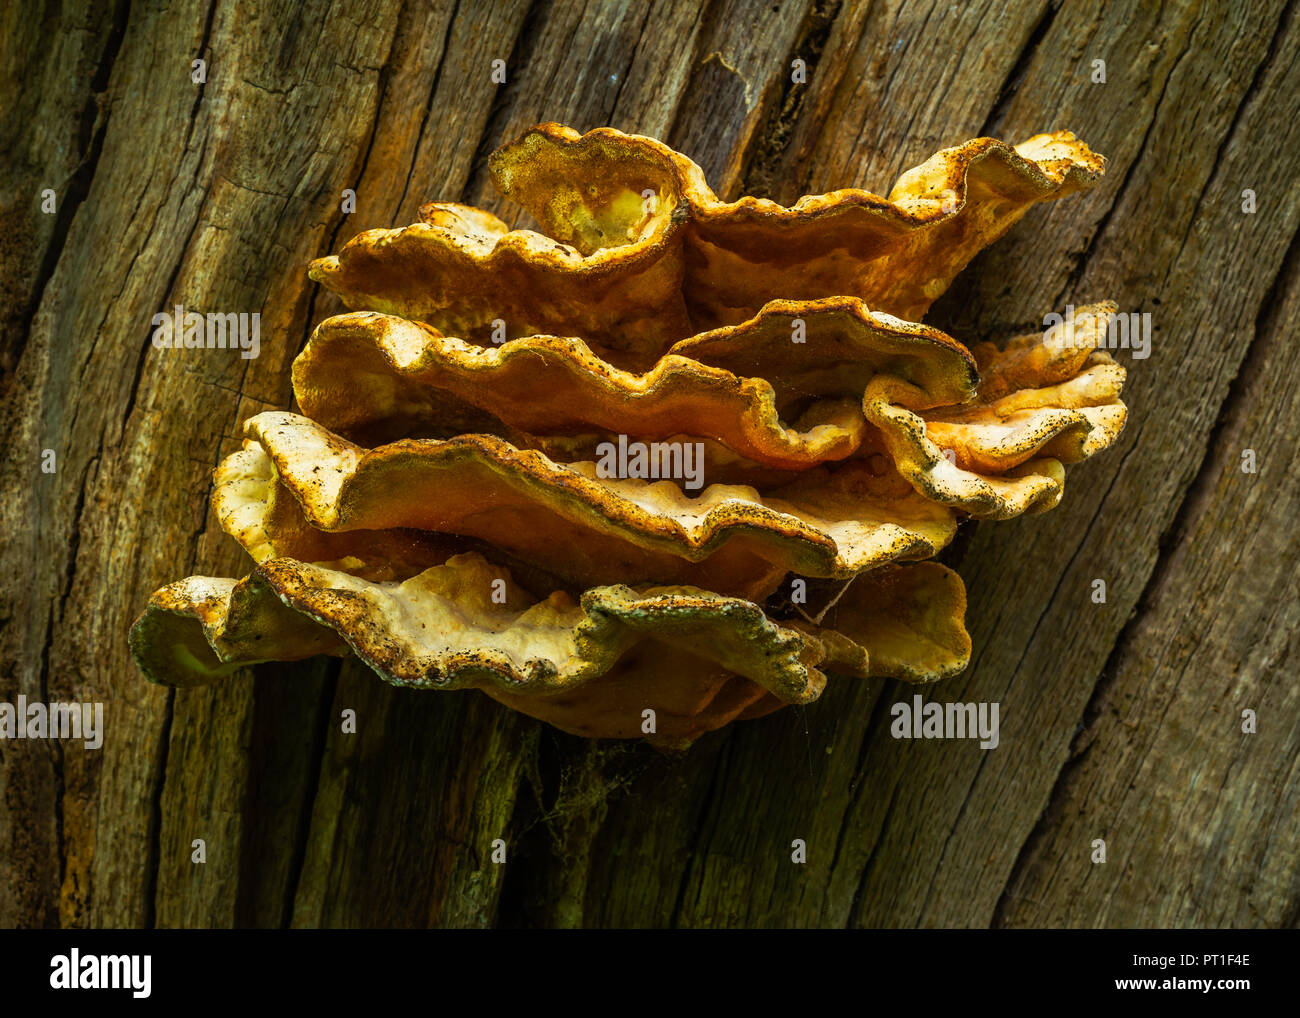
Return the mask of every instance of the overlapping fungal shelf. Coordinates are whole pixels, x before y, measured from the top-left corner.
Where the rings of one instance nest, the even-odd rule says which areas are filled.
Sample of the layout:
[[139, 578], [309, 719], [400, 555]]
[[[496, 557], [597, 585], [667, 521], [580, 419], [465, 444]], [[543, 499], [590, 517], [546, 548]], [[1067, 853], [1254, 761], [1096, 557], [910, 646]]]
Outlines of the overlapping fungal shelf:
[[131, 649], [148, 679], [181, 687], [219, 681], [249, 663], [353, 654], [391, 684], [435, 690], [478, 689], [504, 704], [582, 737], [641, 738], [675, 749], [722, 725], [817, 699], [828, 682], [884, 676], [925, 684], [959, 672], [969, 660], [964, 587], [955, 572], [933, 561], [966, 517], [1001, 519], [1052, 508], [1061, 500], [1066, 467], [1112, 444], [1124, 424], [1123, 371], [1103, 350], [1112, 304], [1081, 309], [1071, 327], [970, 347], [917, 320], [978, 251], [1002, 235], [1034, 204], [1092, 186], [1105, 162], [1066, 131], [1011, 146], [983, 138], [943, 151], [902, 176], [886, 198], [852, 188], [804, 198], [789, 208], [758, 198], [721, 202], [691, 160], [650, 138], [542, 124], [494, 153], [489, 164], [498, 190], [536, 217], [542, 231], [512, 230], [489, 212], [456, 204], [427, 204], [415, 226], [362, 233], [309, 271], [353, 310], [320, 323], [292, 367], [296, 412], [263, 412], [244, 422], [245, 444], [217, 467], [213, 497], [217, 518], [253, 561], [244, 579], [192, 576], [157, 590], [131, 632]]

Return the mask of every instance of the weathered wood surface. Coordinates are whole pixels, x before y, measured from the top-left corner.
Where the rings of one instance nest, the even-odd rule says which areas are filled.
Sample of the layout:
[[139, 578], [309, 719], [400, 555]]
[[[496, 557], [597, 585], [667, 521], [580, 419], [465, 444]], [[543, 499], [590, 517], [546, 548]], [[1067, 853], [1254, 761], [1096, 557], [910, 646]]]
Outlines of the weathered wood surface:
[[[816, 0], [641, 3], [59, 4], [33, 1], [0, 14], [0, 325], [3, 329], [2, 700], [104, 700], [108, 732], [100, 751], [54, 742], [0, 742], [0, 924], [23, 926], [441, 925], [822, 926], [1295, 926], [1300, 920], [1300, 687], [1295, 680], [1300, 476], [1291, 465], [1300, 430], [1294, 327], [1299, 312], [1300, 40], [1294, 3], [859, 3]], [[1152, 357], [1127, 364], [1130, 422], [1118, 448], [1070, 471], [1064, 503], [1049, 515], [975, 527], [950, 555], [969, 587], [973, 667], [933, 692], [938, 699], [1001, 702], [1001, 746], [890, 739], [888, 706], [912, 691], [893, 684], [835, 683], [818, 703], [710, 735], [679, 760], [638, 745], [584, 743], [502, 709], [480, 695], [393, 691], [353, 662], [264, 667], [217, 689], [171, 692], [145, 684], [130, 662], [125, 634], [152, 589], [191, 572], [239, 576], [244, 558], [207, 511], [211, 470], [250, 413], [290, 405], [289, 366], [311, 326], [340, 306], [306, 281], [305, 265], [363, 229], [407, 223], [426, 199], [469, 200], [508, 215], [485, 177], [485, 154], [540, 119], [654, 134], [694, 156], [722, 194], [798, 195], [852, 184], [880, 190], [939, 147], [986, 133], [1012, 140], [1068, 126], [1111, 161], [1094, 193], [1037, 209], [966, 271], [929, 319], [966, 340], [1034, 323], [1047, 311], [1107, 298], [1154, 318]], [[175, 305], [262, 312], [261, 357], [165, 355], [149, 346], [152, 315]], [[357, 710], [359, 734], [339, 732], [342, 709]], [[489, 861], [496, 837], [510, 844], [508, 866]], [[807, 840], [807, 864], [790, 863], [791, 839]], [[790, 83], [794, 58], [807, 61], [808, 84]], [[1240, 732], [1244, 708], [1258, 712], [1258, 734]], [[207, 60], [207, 83], [190, 82], [192, 59]], [[506, 60], [508, 83], [491, 83], [491, 60]], [[346, 187], [359, 195], [355, 215], [338, 210]], [[57, 473], [40, 472], [41, 450], [56, 450]], [[56, 190], [57, 213], [40, 212], [42, 189]], [[1106, 839], [1109, 862], [1091, 862], [1093, 839]], [[189, 862], [194, 838], [206, 840], [206, 864]], [[1256, 452], [1258, 473], [1239, 470], [1244, 449]], [[1089, 599], [1097, 578], [1107, 581], [1107, 604]]]

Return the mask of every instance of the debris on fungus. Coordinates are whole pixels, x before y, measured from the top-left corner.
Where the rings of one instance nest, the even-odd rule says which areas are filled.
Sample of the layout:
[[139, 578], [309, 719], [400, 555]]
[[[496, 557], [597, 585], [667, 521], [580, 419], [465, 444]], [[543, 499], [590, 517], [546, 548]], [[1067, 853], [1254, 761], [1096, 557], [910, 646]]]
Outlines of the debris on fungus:
[[[1003, 519], [1059, 503], [1065, 467], [1112, 445], [1124, 423], [1123, 370], [1101, 349], [1114, 304], [1081, 309], [1071, 327], [969, 347], [918, 320], [964, 265], [1037, 203], [1091, 187], [1105, 162], [1067, 132], [1036, 136], [1017, 146], [982, 138], [942, 151], [900, 178], [885, 198], [855, 188], [802, 198], [789, 208], [758, 198], [721, 202], [692, 161], [651, 138], [541, 124], [490, 157], [495, 186], [539, 221], [542, 231], [512, 230], [488, 211], [445, 202], [426, 205], [416, 226], [362, 233], [309, 271], [355, 310], [320, 323], [292, 367], [297, 413], [266, 411], [246, 420], [244, 444], [214, 471], [215, 517], [255, 563], [244, 579], [192, 576], [157, 590], [130, 633], [131, 650], [147, 679], [178, 686], [209, 684], [254, 663], [353, 654], [390, 684], [425, 689], [473, 689], [570, 733], [683, 747], [711, 729], [818, 699], [828, 680], [883, 677], [928, 684], [961, 671], [970, 659], [965, 590], [958, 574], [933, 560], [966, 517]], [[839, 586], [815, 617], [803, 608], [807, 583]]]

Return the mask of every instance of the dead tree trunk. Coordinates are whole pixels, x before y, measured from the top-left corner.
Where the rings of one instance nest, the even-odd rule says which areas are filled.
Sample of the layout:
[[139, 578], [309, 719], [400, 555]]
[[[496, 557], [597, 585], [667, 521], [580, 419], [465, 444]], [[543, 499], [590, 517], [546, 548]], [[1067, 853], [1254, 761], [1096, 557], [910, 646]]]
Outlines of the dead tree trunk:
[[[1300, 306], [1297, 258], [1300, 44], [1294, 3], [1087, 4], [694, 0], [597, 4], [506, 1], [488, 4], [26, 4], [1, 19], [0, 322], [3, 328], [3, 700], [103, 701], [104, 747], [50, 741], [0, 742], [0, 924], [24, 926], [458, 925], [683, 926], [1294, 925], [1300, 903], [1299, 689], [1290, 674], [1297, 612], [1300, 400], [1291, 329]], [[306, 280], [305, 265], [364, 229], [409, 223], [424, 200], [461, 200], [511, 214], [486, 183], [485, 154], [543, 119], [653, 134], [696, 158], [721, 194], [797, 195], [852, 185], [886, 192], [896, 175], [941, 147], [986, 133], [1012, 141], [1068, 127], [1111, 160], [1105, 183], [1088, 197], [1038, 208], [967, 270], [930, 319], [967, 341], [1039, 321], [1045, 311], [1107, 298], [1154, 318], [1153, 356], [1127, 363], [1130, 421], [1118, 449], [1072, 472], [1065, 503], [1050, 514], [977, 529], [953, 558], [970, 589], [973, 666], [934, 695], [1003, 705], [1000, 748], [890, 739], [888, 706], [911, 692], [888, 683], [834, 683], [819, 702], [710, 735], [679, 760], [634, 744], [586, 743], [509, 712], [479, 695], [395, 691], [351, 661], [262, 667], [216, 688], [173, 692], [144, 683], [127, 653], [127, 630], [154, 587], [187, 574], [243, 575], [245, 562], [207, 510], [211, 471], [251, 413], [290, 406], [289, 366], [312, 326], [341, 306]], [[150, 346], [151, 316], [176, 304], [262, 313], [261, 357], [178, 358]], [[1109, 865], [1090, 861], [1094, 839], [1107, 841]], [[356, 710], [358, 734], [340, 732], [342, 710]], [[356, 214], [339, 211], [343, 189], [356, 190]], [[807, 863], [791, 863], [792, 840], [807, 842]], [[490, 861], [496, 838], [509, 846], [506, 866]], [[1245, 709], [1257, 713], [1258, 734], [1242, 734]]]

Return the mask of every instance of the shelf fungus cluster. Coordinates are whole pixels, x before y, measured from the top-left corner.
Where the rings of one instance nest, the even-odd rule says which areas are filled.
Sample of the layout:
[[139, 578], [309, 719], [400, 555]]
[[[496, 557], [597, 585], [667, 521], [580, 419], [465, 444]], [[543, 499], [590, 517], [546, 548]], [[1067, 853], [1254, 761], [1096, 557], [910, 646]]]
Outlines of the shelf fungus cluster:
[[656, 141], [603, 128], [584, 135], [553, 124], [536, 127], [490, 157], [495, 186], [539, 221], [542, 231], [512, 230], [490, 213], [458, 204], [426, 204], [417, 225], [362, 233], [309, 271], [353, 310], [320, 323], [292, 367], [297, 412], [263, 412], [246, 421], [244, 445], [215, 470], [214, 514], [255, 563], [244, 579], [193, 576], [157, 590], [131, 633], [131, 648], [148, 679], [179, 686], [209, 683], [252, 663], [352, 653], [395, 686], [475, 690], [571, 733], [684, 746], [711, 729], [817, 699], [831, 676], [934, 682], [967, 666], [966, 593], [957, 574], [934, 560], [964, 518], [1003, 519], [1053, 508], [1061, 498], [1065, 467], [1112, 444], [1124, 423], [1123, 370], [1104, 350], [1113, 305], [1099, 304], [1044, 332], [969, 347], [918, 320], [977, 251], [1003, 234], [1034, 204], [1092, 186], [1105, 163], [1066, 131], [1012, 146], [983, 138], [943, 151], [901, 177], [887, 198], [856, 189], [805, 197], [789, 208], [761, 199], [719, 200], [693, 162]]

